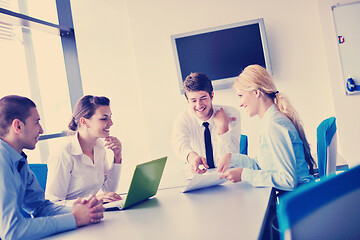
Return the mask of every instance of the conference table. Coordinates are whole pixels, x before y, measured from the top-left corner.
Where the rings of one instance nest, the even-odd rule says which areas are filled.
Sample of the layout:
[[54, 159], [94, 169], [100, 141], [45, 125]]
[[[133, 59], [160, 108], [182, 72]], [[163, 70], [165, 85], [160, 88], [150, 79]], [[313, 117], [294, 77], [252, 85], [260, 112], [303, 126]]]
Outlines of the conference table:
[[213, 239], [258, 239], [260, 235], [265, 215], [267, 211], [271, 192], [271, 188], [255, 188], [248, 184], [241, 182], [236, 184], [229, 182], [223, 184], [186, 193], [182, 193], [183, 186], [164, 188], [160, 188], [155, 196], [129, 209], [121, 211], [104, 212], [104, 219], [99, 223], [86, 226], [75, 230], [57, 234], [45, 239], [84, 239], [88, 240], [95, 239], [102, 239], [106, 240], [115, 239], [202, 239], [210, 240]]

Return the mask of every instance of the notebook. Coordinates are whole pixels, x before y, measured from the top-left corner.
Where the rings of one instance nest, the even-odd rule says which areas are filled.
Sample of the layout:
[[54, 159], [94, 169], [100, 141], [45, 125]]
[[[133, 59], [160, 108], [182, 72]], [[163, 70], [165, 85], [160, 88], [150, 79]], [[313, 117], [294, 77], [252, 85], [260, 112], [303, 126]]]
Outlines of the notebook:
[[137, 165], [135, 170], [133, 176], [128, 192], [125, 198], [121, 200], [104, 204], [104, 206], [107, 211], [116, 210], [121, 210], [126, 209], [139, 203], [144, 201], [153, 196], [157, 193], [158, 187], [162, 176], [166, 161], [167, 161], [167, 157], [163, 157], [158, 159], [141, 164]]
[[182, 191], [184, 193], [195, 190], [209, 187], [221, 184], [227, 181], [227, 179], [226, 178], [220, 179], [220, 177], [222, 173], [217, 172], [217, 168], [213, 168], [215, 169], [208, 169], [206, 173], [202, 174], [194, 174], [193, 178], [187, 184]]

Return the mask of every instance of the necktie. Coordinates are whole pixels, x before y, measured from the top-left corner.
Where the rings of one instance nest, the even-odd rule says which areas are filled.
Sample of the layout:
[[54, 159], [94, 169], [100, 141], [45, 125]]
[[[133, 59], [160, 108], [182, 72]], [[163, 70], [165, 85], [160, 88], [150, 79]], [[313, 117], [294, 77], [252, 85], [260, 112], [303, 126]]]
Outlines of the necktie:
[[205, 145], [206, 155], [207, 163], [210, 169], [211, 168], [215, 168], [213, 156], [213, 150], [211, 141], [211, 137], [209, 128], [209, 124], [208, 122], [204, 122], [203, 125], [205, 127], [204, 134]]

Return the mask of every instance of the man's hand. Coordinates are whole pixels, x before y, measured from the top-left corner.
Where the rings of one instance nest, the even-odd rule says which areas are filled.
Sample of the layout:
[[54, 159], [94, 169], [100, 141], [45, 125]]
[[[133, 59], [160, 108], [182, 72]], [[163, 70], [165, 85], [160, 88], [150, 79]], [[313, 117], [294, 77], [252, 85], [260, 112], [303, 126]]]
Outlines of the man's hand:
[[[190, 152], [187, 160], [191, 167], [191, 169], [193, 173], [202, 174], [206, 172], [209, 167], [207, 163], [207, 160], [203, 157], [199, 156], [196, 152]], [[201, 169], [198, 167], [201, 165], [202, 165], [206, 168]]]
[[221, 179], [225, 178], [234, 183], [239, 182], [242, 180], [241, 177], [243, 170], [243, 168], [235, 168], [233, 169], [232, 169], [224, 173], [220, 176], [220, 180]]
[[78, 198], [74, 203], [72, 209], [72, 213], [75, 218], [77, 228], [78, 227], [90, 224], [91, 223], [98, 223], [103, 217], [103, 213], [105, 209], [103, 206], [103, 204], [102, 200], [99, 200], [93, 195], [86, 199]]
[[218, 163], [217, 169], [218, 167], [218, 172], [222, 172], [223, 173], [229, 168], [231, 160], [231, 153], [226, 153], [220, 160]]
[[229, 130], [229, 126], [230, 122], [234, 121], [237, 119], [234, 117], [228, 117], [224, 111], [223, 108], [220, 108], [219, 112], [218, 110], [214, 117], [214, 122], [218, 129], [218, 134], [221, 135], [225, 133]]

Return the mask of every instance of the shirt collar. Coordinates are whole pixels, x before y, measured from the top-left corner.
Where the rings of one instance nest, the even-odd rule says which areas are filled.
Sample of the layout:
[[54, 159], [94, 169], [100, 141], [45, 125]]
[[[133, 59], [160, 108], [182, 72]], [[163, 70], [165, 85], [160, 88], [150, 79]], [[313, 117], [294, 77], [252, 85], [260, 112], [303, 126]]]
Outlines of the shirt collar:
[[204, 126], [202, 125], [204, 122], [208, 122], [209, 123], [209, 127], [213, 125], [214, 124], [214, 120], [213, 119], [216, 111], [215, 110], [214, 106], [211, 108], [213, 108], [213, 112], [211, 116], [208, 120], [204, 121], [198, 118], [192, 110], [192, 113], [195, 118], [197, 123], [201, 126]]
[[278, 111], [279, 113], [279, 111], [276, 105], [274, 104], [272, 104], [267, 110], [264, 115], [262, 121], [263, 123], [267, 122], [267, 120], [271, 119], [273, 115], [275, 115]]
[[70, 137], [70, 154], [73, 155], [82, 155], [83, 153], [81, 146], [78, 139], [78, 134], [80, 133], [76, 132], [75, 134]]
[[6, 142], [4, 140], [0, 139], [0, 148], [4, 148], [5, 150], [9, 152], [9, 154], [10, 158], [14, 165], [18, 166], [20, 161], [26, 161], [27, 157], [25, 153], [23, 151], [21, 154], [18, 152], [11, 146]]
[[[70, 137], [70, 154], [73, 155], [80, 155], [84, 154], [82, 150], [81, 146], [78, 139], [78, 132], [75, 133], [75, 134]], [[94, 149], [100, 148], [98, 147], [102, 144], [101, 143], [98, 138], [98, 140], [95, 142]]]

